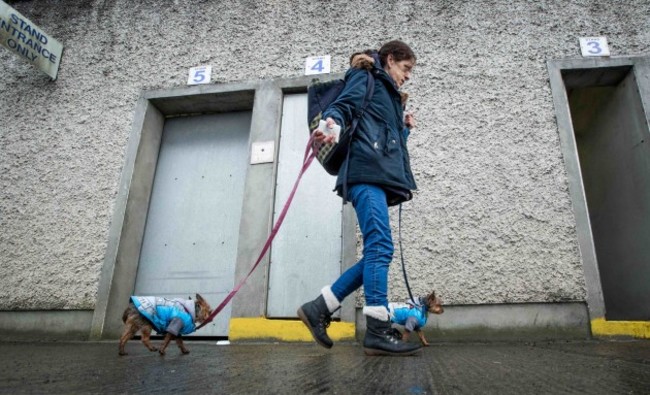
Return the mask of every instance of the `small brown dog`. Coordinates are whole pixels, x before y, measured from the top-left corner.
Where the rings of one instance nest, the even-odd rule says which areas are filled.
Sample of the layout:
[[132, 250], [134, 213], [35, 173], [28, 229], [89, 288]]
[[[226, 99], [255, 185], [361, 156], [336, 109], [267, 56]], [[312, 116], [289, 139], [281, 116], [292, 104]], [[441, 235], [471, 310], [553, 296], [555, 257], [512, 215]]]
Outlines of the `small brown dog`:
[[411, 332], [415, 331], [424, 347], [429, 345], [422, 330], [426, 323], [429, 313], [438, 314], [442, 314], [444, 310], [441, 299], [433, 292], [426, 296], [418, 298], [417, 302], [410, 300], [406, 303], [389, 303], [389, 307], [391, 323], [404, 326], [405, 330], [403, 334], [394, 328], [394, 334], [399, 338], [408, 341]]
[[[151, 297], [131, 296], [129, 305], [124, 312], [122, 319], [125, 325], [119, 344], [119, 355], [127, 355], [124, 349], [126, 344], [137, 332], [141, 331], [142, 342], [149, 351], [158, 351], [161, 355], [165, 355], [165, 350], [173, 338], [183, 354], [188, 354], [189, 350], [184, 345], [181, 336], [189, 334], [196, 330], [195, 323], [200, 323], [206, 320], [211, 313], [211, 307], [201, 295], [196, 294], [196, 301], [191, 299], [170, 299], [159, 297]], [[159, 349], [153, 346], [150, 341], [151, 332], [155, 329], [159, 333], [165, 335], [162, 345]]]

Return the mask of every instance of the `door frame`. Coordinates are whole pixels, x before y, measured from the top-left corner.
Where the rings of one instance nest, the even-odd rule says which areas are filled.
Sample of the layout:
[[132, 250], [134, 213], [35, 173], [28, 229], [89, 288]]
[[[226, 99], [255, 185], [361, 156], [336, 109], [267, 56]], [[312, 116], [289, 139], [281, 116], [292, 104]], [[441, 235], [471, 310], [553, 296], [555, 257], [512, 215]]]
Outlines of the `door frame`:
[[605, 320], [605, 305], [593, 238], [578, 156], [577, 146], [570, 112], [565, 75], [573, 72], [573, 78], [568, 78], [568, 85], [578, 86], [610, 85], [612, 81], [596, 80], [587, 73], [580, 75], [579, 70], [605, 69], [631, 66], [636, 78], [646, 120], [650, 125], [650, 57], [634, 57], [592, 58], [552, 60], [547, 62], [560, 140], [561, 149], [567, 171], [569, 190], [576, 220], [578, 243], [584, 269], [587, 294], [587, 301], [593, 335], [632, 335], [640, 329], [650, 337], [650, 326], [643, 322], [641, 329], [634, 325], [625, 327]]
[[[277, 172], [277, 149], [273, 162], [250, 164], [252, 143], [272, 141], [277, 148], [279, 142], [283, 96], [292, 93], [305, 93], [312, 76], [294, 78], [207, 85], [163, 90], [144, 91], [137, 102], [131, 131], [125, 153], [125, 158], [109, 231], [105, 256], [101, 271], [90, 333], [90, 339], [118, 338], [122, 328], [121, 316], [133, 292], [163, 128], [166, 118], [248, 110], [252, 110], [251, 128], [249, 136], [248, 165], [246, 176], [235, 273], [235, 285], [246, 276], [272, 228], [274, 195]], [[268, 289], [269, 254], [267, 253], [257, 269], [234, 298], [231, 317], [260, 317], [265, 315]], [[350, 205], [345, 205], [343, 212], [343, 242], [341, 273], [356, 261], [356, 218]], [[353, 297], [342, 304], [341, 320], [354, 322], [355, 313]], [[342, 78], [339, 74], [321, 75], [321, 79]]]

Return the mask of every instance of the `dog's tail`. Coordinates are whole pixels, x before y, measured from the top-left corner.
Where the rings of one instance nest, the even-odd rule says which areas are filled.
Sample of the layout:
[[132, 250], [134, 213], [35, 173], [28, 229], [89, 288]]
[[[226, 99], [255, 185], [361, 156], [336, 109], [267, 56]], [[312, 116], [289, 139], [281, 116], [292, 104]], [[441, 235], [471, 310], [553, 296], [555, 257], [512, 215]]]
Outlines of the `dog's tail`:
[[122, 317], [122, 320], [125, 324], [127, 320], [130, 314], [131, 314], [135, 311], [136, 313], [137, 311], [135, 307], [132, 303], [129, 303], [129, 305], [125, 310]]

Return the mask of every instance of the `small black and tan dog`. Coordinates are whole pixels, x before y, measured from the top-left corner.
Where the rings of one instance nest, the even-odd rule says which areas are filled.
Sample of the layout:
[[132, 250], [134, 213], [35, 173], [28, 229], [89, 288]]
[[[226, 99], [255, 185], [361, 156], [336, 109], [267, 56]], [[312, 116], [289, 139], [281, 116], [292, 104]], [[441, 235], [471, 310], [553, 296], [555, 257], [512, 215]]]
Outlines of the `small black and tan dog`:
[[433, 291], [428, 295], [419, 298], [415, 301], [410, 300], [406, 303], [389, 303], [389, 307], [391, 322], [404, 327], [403, 335], [398, 329], [394, 328], [393, 334], [398, 338], [408, 342], [411, 332], [415, 331], [418, 335], [420, 342], [425, 346], [429, 345], [422, 330], [427, 321], [429, 313], [437, 314], [441, 314], [445, 311], [442, 305], [442, 299]]
[[[124, 312], [122, 318], [125, 325], [119, 343], [119, 355], [126, 355], [125, 348], [126, 343], [139, 331], [141, 331], [141, 341], [149, 351], [158, 351], [161, 355], [165, 355], [165, 350], [173, 338], [183, 354], [188, 354], [189, 350], [183, 344], [182, 335], [190, 334], [196, 330], [195, 323], [203, 323], [210, 315], [212, 309], [206, 300], [200, 295], [196, 293], [196, 300], [188, 299], [170, 299], [159, 297], [153, 297], [131, 296], [129, 305]], [[152, 330], [165, 335], [160, 350], [152, 345], [150, 339]]]

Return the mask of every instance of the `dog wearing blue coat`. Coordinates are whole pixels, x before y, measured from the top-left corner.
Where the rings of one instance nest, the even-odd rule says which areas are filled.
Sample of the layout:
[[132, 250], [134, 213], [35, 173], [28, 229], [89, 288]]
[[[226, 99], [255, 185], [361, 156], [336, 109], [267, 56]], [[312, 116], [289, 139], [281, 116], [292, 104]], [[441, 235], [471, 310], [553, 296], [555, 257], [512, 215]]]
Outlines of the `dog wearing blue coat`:
[[424, 346], [428, 346], [429, 344], [424, 335], [422, 328], [426, 325], [429, 313], [438, 314], [442, 314], [444, 310], [441, 299], [433, 292], [426, 296], [415, 298], [416, 300], [409, 299], [406, 303], [389, 303], [389, 311], [392, 324], [400, 325], [404, 327], [404, 331], [403, 335], [398, 329], [394, 329], [394, 334], [399, 338], [408, 341], [410, 335], [414, 330], [418, 335], [419, 339]]
[[[141, 331], [141, 339], [146, 348], [153, 352], [158, 351], [161, 355], [165, 355], [165, 351], [170, 341], [174, 339], [183, 354], [189, 353], [182, 340], [182, 335], [193, 333], [196, 329], [195, 323], [200, 323], [206, 320], [211, 314], [211, 307], [201, 295], [196, 294], [196, 300], [188, 299], [169, 299], [161, 297], [145, 296], [131, 296], [129, 305], [123, 314], [122, 319], [125, 325], [119, 344], [119, 355], [126, 355], [125, 348], [126, 343], [139, 331]], [[150, 337], [152, 330], [165, 335], [162, 346], [158, 349], [151, 344]]]

